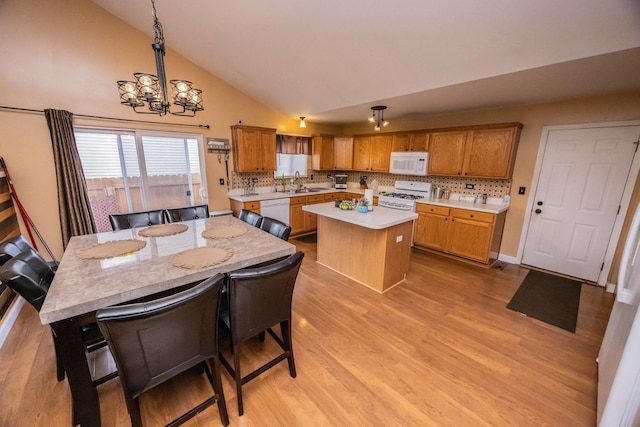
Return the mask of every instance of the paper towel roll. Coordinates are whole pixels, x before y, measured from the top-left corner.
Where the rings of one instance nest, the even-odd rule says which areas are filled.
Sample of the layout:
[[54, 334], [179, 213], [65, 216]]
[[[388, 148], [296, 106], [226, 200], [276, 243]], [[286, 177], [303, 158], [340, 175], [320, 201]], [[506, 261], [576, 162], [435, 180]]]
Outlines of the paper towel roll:
[[373, 189], [366, 189], [364, 192], [364, 197], [367, 201], [368, 206], [368, 210], [371, 211], [373, 210]]

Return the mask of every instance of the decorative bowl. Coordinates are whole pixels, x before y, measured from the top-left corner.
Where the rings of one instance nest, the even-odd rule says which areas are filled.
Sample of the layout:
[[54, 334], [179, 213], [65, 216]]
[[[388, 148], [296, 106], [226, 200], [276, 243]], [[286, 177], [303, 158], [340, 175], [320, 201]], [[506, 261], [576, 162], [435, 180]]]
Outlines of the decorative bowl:
[[359, 207], [358, 205], [358, 212], [361, 213], [367, 213], [368, 211], [368, 206], [364, 205], [360, 205]]

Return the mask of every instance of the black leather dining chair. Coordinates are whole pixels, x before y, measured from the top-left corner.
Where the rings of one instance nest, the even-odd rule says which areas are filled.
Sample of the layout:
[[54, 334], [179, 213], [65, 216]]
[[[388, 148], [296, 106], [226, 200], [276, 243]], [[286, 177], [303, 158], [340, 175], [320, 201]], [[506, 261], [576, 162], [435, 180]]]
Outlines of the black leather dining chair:
[[214, 391], [214, 395], [175, 420], [169, 425], [179, 425], [217, 402], [222, 424], [226, 426], [229, 422], [222, 386], [218, 352], [218, 321], [221, 289], [225, 280], [224, 275], [219, 274], [187, 290], [154, 300], [138, 303], [120, 305], [98, 310], [95, 317], [109, 345], [120, 374], [120, 379], [131, 421], [133, 427], [143, 426], [139, 405], [139, 398], [144, 392], [193, 367], [202, 366]]
[[260, 228], [265, 231], [283, 240], [288, 241], [289, 236], [291, 231], [291, 227], [283, 222], [273, 218], [267, 217], [263, 217], [262, 224], [261, 222]]
[[[26, 300], [29, 304], [39, 312], [45, 299], [54, 276], [54, 272], [49, 267], [47, 263], [36, 253], [32, 251], [27, 251], [19, 254], [7, 261], [0, 269], [0, 281]], [[92, 352], [107, 345], [96, 323], [92, 322], [82, 326], [81, 335], [88, 352]], [[65, 372], [61, 360], [59, 348], [56, 337], [52, 329], [56, 357], [57, 377], [58, 381], [64, 380]], [[117, 376], [117, 371], [94, 380], [95, 385], [101, 384]]]
[[32, 252], [50, 267], [54, 271], [58, 268], [58, 263], [54, 261], [49, 262], [45, 261], [36, 249], [21, 235], [19, 235], [8, 239], [0, 243], [0, 266], [4, 265], [11, 258], [23, 252]]
[[199, 205], [197, 206], [193, 206], [178, 208], [171, 208], [165, 210], [168, 223], [171, 223], [190, 220], [208, 218], [209, 216], [209, 209], [208, 205]]
[[261, 215], [249, 210], [242, 209], [238, 217], [241, 220], [249, 224], [259, 228], [262, 222], [263, 218]]
[[[298, 273], [304, 256], [303, 252], [299, 251], [283, 260], [263, 267], [242, 269], [228, 274], [228, 290], [221, 306], [221, 324], [229, 336], [233, 358], [233, 367], [220, 353], [220, 361], [234, 379], [236, 385], [239, 415], [243, 414], [242, 386], [285, 359], [287, 360], [291, 377], [295, 378], [296, 374], [291, 335], [291, 307], [294, 288]], [[240, 366], [240, 345], [250, 338], [264, 333], [266, 330], [281, 348], [283, 352], [253, 371], [242, 377]], [[279, 323], [281, 338], [271, 329]]]
[[113, 230], [114, 231], [139, 227], [144, 227], [154, 225], [165, 224], [165, 219], [164, 210], [154, 210], [150, 211], [137, 212], [121, 214], [112, 214], [108, 216]]

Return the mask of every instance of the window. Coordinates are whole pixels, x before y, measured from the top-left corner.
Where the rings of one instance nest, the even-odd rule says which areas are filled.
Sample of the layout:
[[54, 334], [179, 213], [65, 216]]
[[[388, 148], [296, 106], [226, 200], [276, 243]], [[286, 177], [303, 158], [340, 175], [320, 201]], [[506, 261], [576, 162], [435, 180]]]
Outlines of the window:
[[112, 230], [107, 216], [112, 214], [206, 204], [206, 179], [202, 179], [205, 175], [202, 136], [190, 134], [158, 133], [145, 131], [126, 131], [80, 128], [75, 128], [76, 141], [88, 189], [91, 206], [99, 232]]
[[297, 171], [302, 176], [307, 176], [308, 165], [310, 158], [312, 143], [310, 137], [291, 135], [278, 134], [276, 141], [277, 170], [273, 173], [275, 177], [293, 177]]

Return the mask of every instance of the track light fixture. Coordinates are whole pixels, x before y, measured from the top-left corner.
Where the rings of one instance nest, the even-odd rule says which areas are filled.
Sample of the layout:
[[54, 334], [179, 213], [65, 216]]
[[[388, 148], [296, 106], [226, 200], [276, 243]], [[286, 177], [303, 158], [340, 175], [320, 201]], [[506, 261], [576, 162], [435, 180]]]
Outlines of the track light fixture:
[[[202, 91], [193, 87], [192, 82], [185, 80], [170, 80], [172, 90], [171, 101], [182, 110], [178, 111], [170, 111], [170, 104], [167, 92], [167, 83], [164, 66], [164, 57], [165, 51], [163, 31], [162, 26], [157, 17], [155, 6], [155, 0], [151, 0], [155, 39], [152, 45], [155, 57], [157, 75], [145, 73], [134, 73], [135, 81], [117, 81], [121, 104], [132, 107], [135, 112], [145, 114], [158, 114], [162, 116], [167, 114], [189, 116], [195, 116], [196, 112], [203, 110]], [[147, 106], [149, 111], [138, 111], [137, 108]]]
[[367, 119], [370, 123], [374, 123], [376, 124], [374, 128], [375, 131], [380, 131], [381, 127], [385, 127], [389, 125], [389, 122], [384, 119], [384, 111], [388, 108], [385, 106], [375, 106], [371, 107], [372, 112], [373, 111], [371, 116]]

